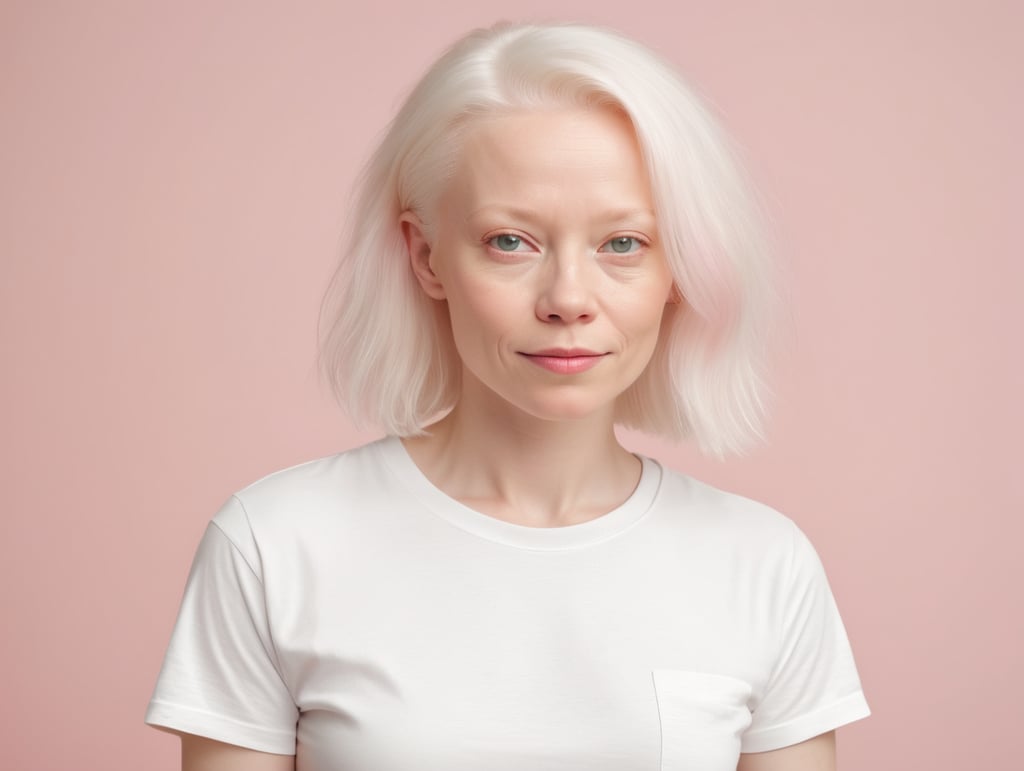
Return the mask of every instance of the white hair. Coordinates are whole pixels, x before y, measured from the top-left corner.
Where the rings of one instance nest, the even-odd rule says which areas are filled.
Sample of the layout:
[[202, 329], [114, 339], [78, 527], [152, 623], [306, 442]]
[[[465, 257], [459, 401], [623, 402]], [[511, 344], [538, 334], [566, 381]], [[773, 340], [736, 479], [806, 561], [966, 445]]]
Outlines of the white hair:
[[651, 50], [612, 31], [577, 24], [499, 25], [464, 36], [435, 63], [411, 92], [361, 175], [342, 260], [325, 296], [322, 311], [320, 368], [338, 399], [358, 423], [370, 422], [397, 436], [415, 435], [459, 398], [461, 367], [444, 306], [425, 295], [412, 274], [398, 220], [402, 211], [416, 211], [430, 229], [431, 211], [454, 167], [465, 126], [479, 115], [563, 106], [606, 106], [623, 112], [633, 125], [651, 183], [658, 229], [682, 303], [667, 305], [656, 350], [643, 374], [616, 402], [617, 423], [674, 439], [694, 439], [705, 453], [716, 456], [741, 451], [762, 435], [765, 335], [775, 296], [760, 210], [727, 139], [695, 93]]

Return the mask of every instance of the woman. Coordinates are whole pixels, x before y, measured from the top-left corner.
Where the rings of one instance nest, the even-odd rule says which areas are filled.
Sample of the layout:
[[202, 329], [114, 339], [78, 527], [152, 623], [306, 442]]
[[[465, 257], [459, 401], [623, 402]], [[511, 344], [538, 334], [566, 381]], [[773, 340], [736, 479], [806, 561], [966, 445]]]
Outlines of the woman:
[[696, 441], [711, 454], [734, 452], [758, 433], [758, 358], [767, 305], [767, 270], [750, 198], [709, 115], [677, 77], [645, 48], [606, 31], [574, 25], [502, 26], [468, 35], [439, 60], [409, 97], [366, 171], [345, 261], [325, 306], [324, 366], [344, 404], [389, 434], [377, 443], [275, 473], [237, 493], [216, 516], [201, 543], [147, 722], [182, 734], [184, 769], [498, 769], [818, 771], [834, 767], [834, 728], [869, 714], [845, 634], [815, 551], [791, 522], [763, 505], [712, 488], [623, 449], [612, 430], [617, 423]]

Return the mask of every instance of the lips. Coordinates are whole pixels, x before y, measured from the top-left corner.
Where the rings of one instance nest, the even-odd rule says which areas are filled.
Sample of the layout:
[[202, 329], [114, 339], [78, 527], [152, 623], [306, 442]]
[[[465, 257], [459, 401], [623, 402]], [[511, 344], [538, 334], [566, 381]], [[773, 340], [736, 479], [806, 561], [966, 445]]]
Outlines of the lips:
[[561, 357], [566, 358], [592, 356], [601, 356], [605, 353], [582, 348], [549, 348], [528, 353], [523, 355], [536, 356]]
[[520, 354], [536, 365], [554, 373], [567, 375], [581, 373], [597, 365], [606, 354], [599, 352], [581, 348], [553, 348]]

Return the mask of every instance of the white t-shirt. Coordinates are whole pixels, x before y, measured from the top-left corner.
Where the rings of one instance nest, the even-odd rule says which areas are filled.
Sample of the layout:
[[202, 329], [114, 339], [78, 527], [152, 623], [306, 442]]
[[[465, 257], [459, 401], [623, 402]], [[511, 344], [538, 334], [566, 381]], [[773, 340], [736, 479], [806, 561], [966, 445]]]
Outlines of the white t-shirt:
[[269, 475], [233, 496], [215, 517], [198, 547], [179, 616], [146, 721], [262, 751], [297, 755], [297, 771], [655, 771], [735, 769], [739, 753], [764, 751], [796, 743], [869, 714], [844, 629], [819, 560], [794, 523], [762, 504], [720, 491], [644, 458], [640, 484], [626, 503], [606, 515], [572, 527], [536, 528], [511, 524], [469, 509], [431, 485], [394, 437]]

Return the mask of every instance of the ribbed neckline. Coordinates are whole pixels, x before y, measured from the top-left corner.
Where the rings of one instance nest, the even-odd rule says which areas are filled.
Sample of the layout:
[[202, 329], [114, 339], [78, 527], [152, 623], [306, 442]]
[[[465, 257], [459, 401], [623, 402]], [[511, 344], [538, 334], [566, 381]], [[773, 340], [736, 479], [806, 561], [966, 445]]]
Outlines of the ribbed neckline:
[[637, 455], [642, 463], [641, 479], [628, 499], [612, 511], [584, 523], [550, 528], [525, 526], [507, 522], [475, 510], [444, 493], [427, 478], [415, 463], [398, 437], [390, 436], [378, 441], [377, 447], [390, 469], [416, 500], [437, 515], [463, 530], [481, 538], [518, 548], [536, 550], [563, 550], [583, 547], [607, 541], [622, 533], [641, 520], [651, 507], [659, 490], [663, 473], [660, 464], [647, 456]]

